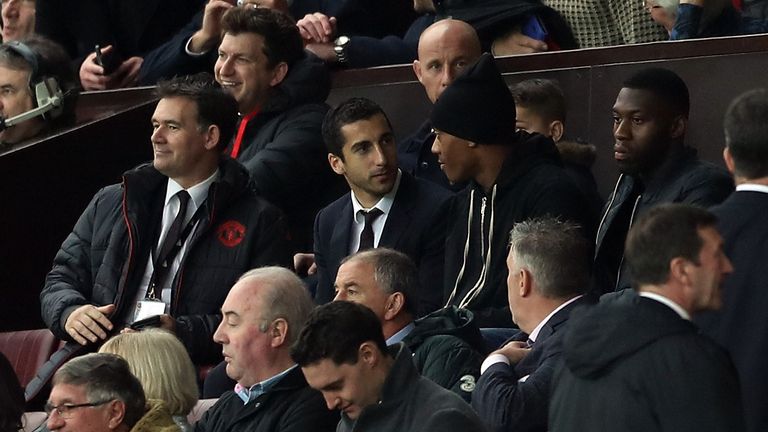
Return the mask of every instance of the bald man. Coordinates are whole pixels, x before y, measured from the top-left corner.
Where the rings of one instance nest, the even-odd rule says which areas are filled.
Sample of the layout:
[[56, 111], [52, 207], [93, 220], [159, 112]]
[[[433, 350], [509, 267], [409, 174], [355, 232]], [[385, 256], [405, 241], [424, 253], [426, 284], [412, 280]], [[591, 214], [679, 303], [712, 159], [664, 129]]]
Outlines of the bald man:
[[[474, 63], [482, 53], [480, 41], [473, 27], [462, 21], [447, 19], [432, 24], [420, 36], [418, 47], [418, 59], [413, 62], [414, 73], [424, 89], [431, 103], [435, 102], [443, 91], [465, 67]], [[419, 178], [423, 178], [455, 191], [460, 190], [464, 184], [454, 185], [450, 184], [445, 174], [441, 171], [436, 157], [430, 150], [435, 137], [431, 123], [428, 119], [414, 134], [402, 141], [398, 148], [398, 155], [401, 169]]]

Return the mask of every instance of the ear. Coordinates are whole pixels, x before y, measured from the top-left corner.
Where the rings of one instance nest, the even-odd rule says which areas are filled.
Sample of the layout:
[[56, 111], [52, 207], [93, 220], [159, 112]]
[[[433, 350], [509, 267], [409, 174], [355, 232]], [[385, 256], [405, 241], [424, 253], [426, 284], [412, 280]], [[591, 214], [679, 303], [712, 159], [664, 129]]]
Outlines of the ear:
[[690, 285], [690, 280], [688, 267], [691, 263], [690, 261], [682, 257], [677, 257], [670, 260], [669, 271], [669, 279], [676, 281], [681, 284], [686, 285]]
[[729, 171], [732, 175], [735, 171], [735, 166], [733, 158], [728, 147], [726, 146], [723, 151], [723, 158], [726, 166]]
[[381, 354], [379, 350], [372, 341], [366, 341], [361, 344], [358, 351], [358, 362], [363, 361], [367, 366], [373, 367], [378, 364]]
[[286, 76], [288, 72], [289, 68], [286, 62], [280, 62], [273, 68], [272, 73], [272, 78], [270, 81], [270, 86], [274, 87], [278, 85], [283, 81]]
[[533, 277], [529, 270], [523, 268], [518, 269], [520, 273], [519, 293], [520, 298], [530, 297], [532, 291]]
[[115, 430], [119, 428], [123, 423], [125, 415], [125, 411], [126, 407], [124, 402], [116, 399], [108, 402], [107, 410], [108, 420], [107, 425], [110, 430]]
[[682, 138], [685, 134], [687, 127], [688, 120], [685, 116], [679, 115], [673, 121], [671, 133], [671, 138], [675, 139]]
[[562, 138], [564, 131], [564, 124], [559, 120], [553, 120], [549, 125], [549, 133], [551, 137], [554, 142], [558, 142]]
[[221, 135], [219, 127], [216, 125], [210, 125], [205, 133], [206, 134], [205, 149], [210, 150], [215, 149], [219, 143], [220, 137]]
[[420, 61], [417, 59], [416, 61], [415, 59], [412, 65], [414, 73], [417, 78], [418, 81], [423, 84], [422, 79], [422, 73]]
[[286, 342], [289, 326], [286, 320], [282, 318], [278, 318], [272, 323], [267, 331], [268, 335], [271, 339], [271, 347], [276, 348], [282, 346]]
[[345, 175], [345, 168], [344, 163], [340, 157], [332, 153], [328, 153], [328, 161], [330, 166], [335, 173], [341, 175]]
[[395, 292], [389, 296], [385, 306], [384, 317], [385, 320], [390, 320], [397, 316], [403, 308], [405, 302], [405, 298], [401, 292]]

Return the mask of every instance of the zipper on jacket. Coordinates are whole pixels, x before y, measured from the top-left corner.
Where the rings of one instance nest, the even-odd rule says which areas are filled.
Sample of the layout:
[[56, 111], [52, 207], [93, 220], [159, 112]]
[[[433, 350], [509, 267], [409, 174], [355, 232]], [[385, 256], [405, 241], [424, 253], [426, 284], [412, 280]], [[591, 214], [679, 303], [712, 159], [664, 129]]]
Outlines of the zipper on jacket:
[[[630, 218], [627, 234], [631, 228], [632, 228], [636, 211], [640, 201], [642, 194], [639, 194], [635, 201]], [[623, 252], [622, 255], [617, 272], [617, 276], [614, 287], [615, 292], [618, 288], [619, 282], [621, 278], [622, 269], [625, 256]], [[626, 242], [626, 236], [625, 238], [625, 244]]]
[[481, 201], [480, 218], [481, 243], [481, 256], [484, 261], [486, 255], [485, 246], [485, 237], [484, 226], [486, 207], [487, 201], [487, 197], [483, 197]]

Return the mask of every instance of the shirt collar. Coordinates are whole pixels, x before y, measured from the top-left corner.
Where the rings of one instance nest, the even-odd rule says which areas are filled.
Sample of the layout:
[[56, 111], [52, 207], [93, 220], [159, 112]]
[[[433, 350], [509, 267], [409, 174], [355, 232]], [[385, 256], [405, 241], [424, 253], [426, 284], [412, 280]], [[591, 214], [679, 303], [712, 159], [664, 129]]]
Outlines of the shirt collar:
[[659, 302], [667, 306], [677, 313], [680, 317], [688, 321], [692, 320], [691, 319], [690, 314], [684, 309], [679, 305], [670, 299], [662, 295], [652, 292], [643, 291], [639, 292], [639, 296], [648, 298]]
[[276, 375], [254, 385], [249, 388], [247, 388], [238, 383], [235, 386], [234, 390], [243, 402], [245, 404], [257, 398], [263, 394], [266, 393], [285, 376], [292, 370], [298, 366], [294, 364], [294, 365], [284, 371], [279, 373]]
[[[399, 168], [398, 170], [397, 177], [392, 190], [382, 197], [372, 208], [377, 208], [383, 212], [387, 216], [394, 203], [394, 199], [400, 184], [402, 173]], [[351, 193], [353, 209], [355, 221], [361, 224], [362, 220], [358, 220], [360, 210], [367, 211], [371, 209], [364, 208], [359, 202], [357, 198], [351, 190]]]
[[530, 341], [535, 342], [537, 337], [541, 330], [552, 317], [558, 312], [568, 305], [582, 297], [582, 295], [579, 295], [563, 303], [556, 308], [541, 321], [534, 329], [529, 336]]
[[744, 183], [736, 186], [736, 191], [746, 191], [757, 192], [768, 193], [768, 186], [759, 184], [748, 183]]
[[[212, 175], [205, 180], [185, 190], [189, 193], [195, 208], [199, 208], [207, 197], [209, 188], [214, 181], [218, 179], [219, 175], [219, 170], [217, 169]], [[169, 178], [168, 181], [165, 199], [165, 205], [167, 205], [171, 198], [184, 188], [171, 178]]]
[[400, 342], [415, 328], [415, 323], [411, 322], [393, 335], [385, 341], [388, 346], [394, 345]]

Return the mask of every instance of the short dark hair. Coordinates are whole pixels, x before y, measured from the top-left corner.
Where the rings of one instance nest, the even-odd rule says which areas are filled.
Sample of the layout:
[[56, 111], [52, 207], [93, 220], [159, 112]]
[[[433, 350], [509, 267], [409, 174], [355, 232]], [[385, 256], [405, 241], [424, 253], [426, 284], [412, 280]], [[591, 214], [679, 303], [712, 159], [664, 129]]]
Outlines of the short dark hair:
[[405, 299], [404, 311], [415, 316], [418, 312], [418, 293], [420, 284], [416, 265], [410, 257], [403, 253], [389, 248], [373, 248], [348, 256], [341, 261], [341, 265], [351, 261], [359, 261], [370, 263], [374, 269], [374, 279], [382, 290], [388, 295], [397, 292], [402, 293]]
[[716, 226], [717, 218], [705, 209], [691, 205], [678, 203], [660, 205], [651, 209], [637, 220], [628, 233], [625, 248], [625, 255], [635, 288], [644, 285], [665, 283], [669, 277], [669, 265], [674, 258], [682, 257], [698, 265], [699, 255], [703, 241], [698, 231], [703, 228]]
[[754, 89], [739, 96], [732, 102], [726, 112], [724, 123], [725, 141], [734, 162], [734, 170], [736, 175], [748, 179], [754, 179], [768, 176], [768, 89]]
[[22, 417], [25, 411], [25, 404], [24, 391], [20, 384], [15, 372], [12, 366], [6, 357], [0, 352], [0, 431], [18, 431], [23, 428]]
[[689, 91], [687, 86], [680, 76], [670, 70], [663, 68], [654, 67], [643, 69], [634, 74], [624, 81], [623, 88], [649, 91], [659, 98], [665, 101], [674, 112], [688, 117], [690, 105]]
[[509, 246], [516, 265], [528, 269], [536, 282], [537, 291], [543, 296], [550, 298], [568, 298], [585, 292], [589, 284], [590, 256], [590, 246], [579, 225], [550, 218], [528, 220], [515, 224], [509, 234]]
[[514, 98], [516, 106], [522, 107], [527, 109], [549, 121], [558, 120], [565, 123], [566, 117], [566, 100], [563, 92], [557, 81], [546, 79], [530, 79], [521, 82], [515, 85], [510, 88]]
[[388, 117], [381, 107], [375, 102], [369, 99], [360, 97], [354, 97], [343, 102], [328, 111], [325, 116], [322, 126], [322, 135], [327, 148], [328, 152], [344, 160], [342, 150], [344, 143], [344, 138], [341, 128], [346, 125], [362, 120], [366, 120], [371, 118], [378, 114], [383, 115], [391, 131], [392, 125]]
[[303, 41], [294, 21], [284, 13], [267, 8], [236, 7], [230, 9], [224, 16], [222, 20], [222, 29], [224, 34], [238, 35], [245, 33], [253, 33], [262, 36], [264, 40], [263, 54], [268, 58], [267, 66], [271, 69], [281, 62], [285, 62], [289, 67], [304, 57]]
[[232, 95], [222, 90], [211, 74], [207, 73], [199, 73], [194, 75], [178, 76], [169, 80], [161, 81], [157, 84], [156, 91], [157, 96], [161, 98], [170, 98], [179, 97], [188, 98], [196, 103], [198, 114], [197, 121], [201, 131], [212, 125], [218, 126], [220, 133], [220, 138], [217, 146], [221, 151], [228, 145], [234, 134], [238, 118], [238, 103]]
[[307, 322], [291, 350], [291, 357], [301, 367], [316, 363], [325, 359], [330, 359], [336, 364], [355, 364], [358, 360], [358, 352], [361, 345], [365, 342], [373, 342], [384, 355], [389, 355], [382, 331], [381, 324], [375, 314], [366, 306], [346, 301], [334, 301], [318, 307], [311, 313]]
[[120, 400], [125, 404], [124, 424], [132, 428], [145, 413], [145, 395], [141, 383], [131, 372], [127, 361], [121, 357], [114, 354], [102, 353], [91, 353], [68, 361], [55, 373], [52, 382], [54, 386], [61, 384], [84, 386], [89, 402]]

